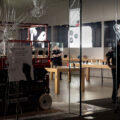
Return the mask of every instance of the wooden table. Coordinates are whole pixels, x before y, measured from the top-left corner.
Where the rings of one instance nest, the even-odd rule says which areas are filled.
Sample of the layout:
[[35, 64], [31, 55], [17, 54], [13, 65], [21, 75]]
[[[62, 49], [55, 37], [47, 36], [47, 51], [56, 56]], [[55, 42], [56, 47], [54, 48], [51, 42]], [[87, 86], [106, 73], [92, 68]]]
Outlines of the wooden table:
[[[82, 62], [87, 62], [96, 63], [97, 62], [102, 63], [106, 63], [106, 59], [94, 59], [86, 58], [82, 58]], [[81, 60], [78, 58], [70, 58], [70, 60], [67, 56], [67, 58], [62, 58], [62, 61], [65, 61], [70, 62], [68, 61], [73, 62], [79, 62]]]
[[[108, 65], [104, 65], [96, 64], [82, 64], [82, 67], [86, 68], [86, 80], [89, 81], [90, 79], [90, 68], [104, 69], [111, 69]], [[76, 64], [74, 65], [78, 67], [79, 65], [80, 64]]]
[[[82, 67], [85, 68], [86, 68], [86, 80], [89, 81], [90, 81], [90, 68], [94, 68], [101, 69], [101, 82], [103, 87], [103, 69], [111, 69], [108, 65], [96, 64], [82, 64]], [[75, 66], [79, 67], [79, 63], [75, 63]], [[71, 66], [73, 66], [72, 64]]]
[[[71, 79], [71, 72], [76, 71], [80, 71], [80, 68], [78, 67], [73, 68], [75, 67], [71, 67], [69, 70], [69, 67], [63, 66], [62, 67], [50, 68], [45, 68], [49, 73], [50, 71], [50, 79], [53, 79], [52, 75], [53, 77], [53, 73], [55, 73], [55, 94], [59, 94], [60, 92], [60, 82], [59, 84], [60, 80], [60, 72], [67, 72], [68, 74], [68, 79], [70, 83]], [[81, 81], [82, 85], [82, 91], [84, 91], [85, 84], [84, 79], [84, 68], [82, 68], [82, 83]]]

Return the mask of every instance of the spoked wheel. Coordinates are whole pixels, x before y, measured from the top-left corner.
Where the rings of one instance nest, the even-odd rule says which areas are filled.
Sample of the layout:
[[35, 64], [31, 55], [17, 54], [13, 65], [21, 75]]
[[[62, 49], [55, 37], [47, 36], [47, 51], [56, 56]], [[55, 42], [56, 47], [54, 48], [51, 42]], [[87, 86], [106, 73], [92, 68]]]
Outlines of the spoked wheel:
[[48, 94], [44, 94], [40, 96], [39, 99], [39, 104], [41, 109], [46, 110], [51, 108], [52, 103], [52, 99], [50, 95]]

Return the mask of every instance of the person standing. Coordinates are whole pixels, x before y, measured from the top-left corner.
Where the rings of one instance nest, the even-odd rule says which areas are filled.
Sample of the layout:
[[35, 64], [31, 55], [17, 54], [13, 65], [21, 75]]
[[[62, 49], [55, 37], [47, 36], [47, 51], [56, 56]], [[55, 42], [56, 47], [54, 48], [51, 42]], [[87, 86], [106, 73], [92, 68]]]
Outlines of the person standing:
[[117, 96], [120, 83], [120, 40], [119, 40], [116, 47], [114, 47], [110, 50], [108, 52], [106, 55], [107, 60], [107, 64], [111, 67], [112, 70], [113, 84], [112, 98], [112, 102], [115, 103], [117, 102]]
[[[54, 46], [52, 53], [52, 61], [53, 67], [62, 66], [62, 53], [58, 47], [59, 46]], [[60, 71], [60, 80], [62, 80], [62, 73]]]

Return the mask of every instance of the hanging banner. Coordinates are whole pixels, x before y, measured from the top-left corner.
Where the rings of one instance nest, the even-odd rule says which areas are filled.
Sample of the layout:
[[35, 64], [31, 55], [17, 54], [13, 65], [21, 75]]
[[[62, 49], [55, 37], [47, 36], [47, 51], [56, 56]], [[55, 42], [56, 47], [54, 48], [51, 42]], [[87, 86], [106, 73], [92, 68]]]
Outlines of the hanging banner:
[[70, 27], [69, 26], [68, 40], [68, 46], [71, 48], [80, 48], [80, 9], [78, 8], [74, 8], [76, 9], [70, 9], [69, 14], [69, 25]]
[[80, 26], [80, 8], [76, 8], [74, 9], [70, 9], [69, 14], [69, 25], [72, 26], [76, 27]]

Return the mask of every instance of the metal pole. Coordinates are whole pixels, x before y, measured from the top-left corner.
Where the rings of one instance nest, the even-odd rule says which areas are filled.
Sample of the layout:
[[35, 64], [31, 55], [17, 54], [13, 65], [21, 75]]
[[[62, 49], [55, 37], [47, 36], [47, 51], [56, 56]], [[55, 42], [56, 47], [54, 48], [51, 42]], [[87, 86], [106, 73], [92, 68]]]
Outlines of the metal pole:
[[80, 107], [79, 105], [80, 109], [79, 107], [80, 111], [80, 116], [82, 116], [82, 90], [81, 92], [82, 84], [82, 0], [80, 0], [80, 62], [79, 60], [80, 64], [80, 87], [79, 92], [80, 90]]
[[[68, 39], [68, 47], [69, 47], [69, 63], [68, 63], [69, 64], [69, 113], [70, 113], [70, 82], [72, 81], [70, 80], [70, 43]], [[69, 9], [70, 9], [70, 0], [69, 0]], [[69, 37], [69, 32], [68, 32], [68, 37]], [[70, 19], [70, 16], [69, 19]], [[69, 26], [69, 27], [71, 27]], [[69, 30], [68, 31], [69, 31]]]
[[70, 89], [71, 77], [71, 72], [70, 68], [71, 70], [70, 65], [70, 60], [71, 62], [70, 57], [70, 53], [71, 55], [70, 50], [70, 43], [69, 45], [69, 114], [70, 112]]
[[[116, 83], [115, 88], [115, 95], [116, 93], [115, 98], [116, 96], [115, 100], [116, 106], [117, 108], [117, 83], [118, 85], [117, 81], [118, 77], [117, 79], [117, 62], [118, 64], [117, 57], [118, 57], [117, 54], [118, 56], [117, 51], [118, 53], [117, 48], [117, 41], [118, 43], [117, 38], [117, 33], [115, 34], [116, 36], [115, 35], [116, 39], [115, 37], [116, 44], [115, 42], [116, 52], [116, 67], [115, 65], [116, 69], [116, 74], [115, 85]], [[114, 24], [117, 24], [118, 12], [118, 0], [115, 0], [115, 4], [116, 12], [116, 17], [115, 21], [116, 23]], [[115, 109], [116, 109], [116, 108], [115, 107]]]

